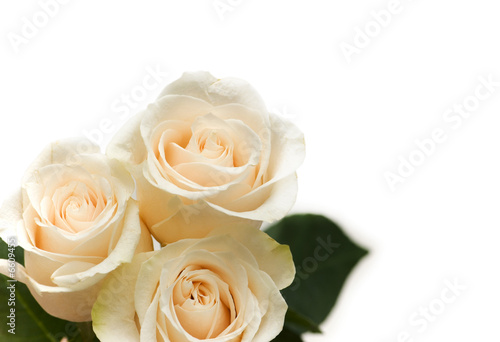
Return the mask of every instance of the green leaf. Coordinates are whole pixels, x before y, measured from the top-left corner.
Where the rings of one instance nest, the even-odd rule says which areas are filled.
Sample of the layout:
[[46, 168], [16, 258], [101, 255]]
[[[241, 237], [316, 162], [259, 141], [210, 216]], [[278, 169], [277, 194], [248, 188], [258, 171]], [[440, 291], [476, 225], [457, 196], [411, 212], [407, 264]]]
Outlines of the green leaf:
[[307, 331], [315, 333], [321, 333], [319, 326], [314, 322], [308, 318], [290, 308], [288, 308], [285, 319], [285, 325], [295, 331]]
[[303, 342], [303, 341], [300, 335], [293, 332], [285, 328], [276, 338], [271, 341], [274, 342]]
[[289, 245], [291, 250], [297, 271], [295, 279], [291, 286], [283, 290], [282, 293], [289, 307], [289, 311], [285, 324], [288, 329], [299, 334], [309, 331], [318, 332], [317, 326], [324, 321], [334, 306], [348, 276], [360, 259], [367, 254], [367, 250], [357, 245], [346, 236], [339, 226], [324, 216], [308, 214], [288, 216], [265, 231], [279, 243]]
[[[58, 342], [65, 337], [72, 342], [90, 342], [98, 341], [93, 332], [90, 322], [80, 323], [65, 321], [54, 317], [45, 312], [34, 299], [26, 285], [0, 274], [0, 341], [19, 342], [29, 341], [32, 342]], [[5, 259], [9, 259], [9, 250], [12, 251], [6, 243], [0, 239], [0, 258]], [[14, 250], [15, 258], [18, 262], [23, 263], [24, 252], [19, 246]], [[13, 331], [14, 324], [11, 326], [7, 325], [12, 321], [8, 316], [15, 316], [15, 328]], [[14, 314], [10, 310], [15, 310]]]

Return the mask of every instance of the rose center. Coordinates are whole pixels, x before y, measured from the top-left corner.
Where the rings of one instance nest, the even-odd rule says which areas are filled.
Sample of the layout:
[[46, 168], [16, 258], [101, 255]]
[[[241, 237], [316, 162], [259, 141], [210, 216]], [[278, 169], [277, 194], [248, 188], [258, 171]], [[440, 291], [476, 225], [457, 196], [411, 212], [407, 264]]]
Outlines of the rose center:
[[52, 223], [61, 229], [74, 233], [80, 232], [89, 228], [106, 207], [107, 201], [106, 197], [84, 182], [73, 181], [55, 190], [52, 200], [54, 210], [53, 221]]
[[228, 286], [215, 274], [208, 270], [199, 269], [185, 272], [176, 283], [173, 290], [173, 302], [176, 314], [183, 328], [192, 336], [199, 339], [206, 339], [215, 338], [228, 327], [235, 316], [234, 304]]

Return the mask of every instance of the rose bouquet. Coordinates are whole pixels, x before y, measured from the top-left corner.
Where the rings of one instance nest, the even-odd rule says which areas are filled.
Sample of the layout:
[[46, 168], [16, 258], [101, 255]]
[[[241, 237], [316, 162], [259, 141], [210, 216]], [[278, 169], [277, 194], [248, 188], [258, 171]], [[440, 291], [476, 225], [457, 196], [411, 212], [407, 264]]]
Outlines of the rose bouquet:
[[[335, 223], [319, 215], [296, 215], [285, 217], [294, 204], [297, 192], [296, 170], [303, 161], [305, 152], [303, 135], [295, 125], [269, 111], [256, 91], [246, 82], [234, 78], [218, 79], [205, 72], [187, 73], [166, 87], [155, 102], [129, 120], [114, 137], [102, 155], [98, 146], [85, 139], [60, 140], [49, 145], [25, 172], [19, 192], [3, 203], [0, 213], [2, 239], [0, 270], [2, 274], [2, 340], [17, 341], [278, 341], [300, 341], [304, 332], [320, 333], [319, 325], [329, 314], [349, 273], [366, 252], [350, 240]], [[259, 229], [265, 221], [267, 229]]]

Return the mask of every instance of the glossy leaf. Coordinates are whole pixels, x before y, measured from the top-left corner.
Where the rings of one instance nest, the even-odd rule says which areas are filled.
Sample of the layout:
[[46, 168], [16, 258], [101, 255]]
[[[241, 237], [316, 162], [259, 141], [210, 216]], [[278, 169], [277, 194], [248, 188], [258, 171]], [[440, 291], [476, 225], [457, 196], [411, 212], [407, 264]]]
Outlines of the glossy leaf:
[[290, 330], [299, 334], [307, 331], [312, 332], [317, 332], [316, 327], [324, 321], [336, 303], [342, 288], [348, 276], [361, 258], [367, 254], [367, 250], [359, 246], [346, 236], [339, 226], [324, 216], [308, 214], [288, 216], [265, 231], [277, 241], [282, 244], [286, 244], [290, 246], [297, 271], [295, 279], [291, 286], [281, 291], [293, 315], [287, 314], [286, 327]]

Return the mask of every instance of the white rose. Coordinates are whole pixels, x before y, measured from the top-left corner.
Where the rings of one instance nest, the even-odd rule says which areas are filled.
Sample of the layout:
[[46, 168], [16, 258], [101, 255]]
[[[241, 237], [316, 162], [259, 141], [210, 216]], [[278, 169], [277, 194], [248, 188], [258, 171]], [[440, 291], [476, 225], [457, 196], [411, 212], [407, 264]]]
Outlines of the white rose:
[[[72, 139], [51, 144], [40, 155], [27, 171], [22, 183], [22, 189], [16, 197], [5, 203], [0, 212], [3, 227], [16, 226], [19, 245], [25, 249], [25, 267], [18, 265], [15, 277], [26, 284], [37, 301], [47, 312], [57, 317], [72, 321], [90, 321], [91, 309], [104, 278], [122, 263], [131, 261], [135, 252], [152, 251], [152, 238], [145, 225], [140, 222], [136, 201], [131, 198], [134, 188], [134, 181], [122, 164], [101, 154], [98, 147], [85, 140]], [[0, 272], [9, 276], [7, 260], [0, 262]], [[4, 240], [10, 232], [3, 232]]]
[[186, 73], [178, 80], [166, 87], [156, 102], [127, 122], [110, 143], [107, 151], [108, 155], [124, 162], [131, 168], [137, 182], [138, 196], [141, 217], [156, 238], [164, 244], [190, 237], [203, 237], [217, 225], [247, 221], [258, 227], [264, 221], [270, 222], [280, 219], [287, 214], [295, 201], [297, 190], [296, 170], [304, 159], [304, 141], [302, 133], [295, 126], [276, 115], [268, 112], [259, 96], [249, 84], [241, 80], [232, 78], [218, 79], [206, 72]]
[[287, 306], [279, 290], [289, 285], [294, 278], [295, 270], [288, 246], [280, 245], [266, 234], [251, 226], [214, 229], [207, 237], [200, 239], [185, 239], [168, 245], [159, 251], [135, 255], [131, 264], [124, 264], [107, 278], [92, 311], [94, 332], [101, 341], [160, 341], [181, 342], [207, 340], [214, 342], [230, 341], [249, 342], [268, 342], [278, 335], [283, 327]]

